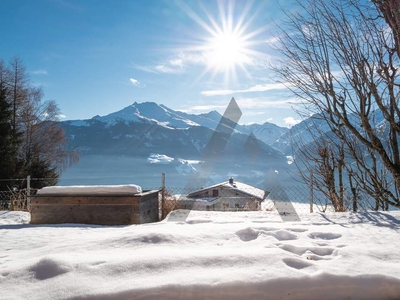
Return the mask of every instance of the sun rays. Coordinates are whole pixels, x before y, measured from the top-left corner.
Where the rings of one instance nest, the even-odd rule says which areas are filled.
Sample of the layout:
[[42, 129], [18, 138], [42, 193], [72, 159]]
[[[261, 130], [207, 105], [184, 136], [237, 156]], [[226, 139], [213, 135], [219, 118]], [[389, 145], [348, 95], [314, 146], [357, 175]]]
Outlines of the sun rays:
[[197, 53], [201, 55], [204, 68], [203, 72], [199, 75], [199, 79], [207, 74], [211, 74], [211, 80], [217, 76], [222, 75], [226, 84], [233, 81], [237, 81], [238, 76], [238, 72], [242, 72], [249, 77], [250, 76], [248, 68], [256, 63], [254, 58], [263, 54], [257, 51], [252, 47], [262, 42], [256, 40], [257, 35], [264, 31], [266, 27], [254, 29], [250, 29], [252, 21], [255, 16], [254, 12], [250, 13], [253, 2], [246, 2], [245, 6], [240, 8], [239, 14], [234, 1], [218, 1], [218, 15], [212, 15], [209, 10], [202, 5], [203, 18], [183, 2], [178, 2], [178, 4], [185, 13], [201, 27], [204, 33], [200, 36], [194, 37], [192, 41], [187, 42], [192, 46], [187, 46], [186, 50]]

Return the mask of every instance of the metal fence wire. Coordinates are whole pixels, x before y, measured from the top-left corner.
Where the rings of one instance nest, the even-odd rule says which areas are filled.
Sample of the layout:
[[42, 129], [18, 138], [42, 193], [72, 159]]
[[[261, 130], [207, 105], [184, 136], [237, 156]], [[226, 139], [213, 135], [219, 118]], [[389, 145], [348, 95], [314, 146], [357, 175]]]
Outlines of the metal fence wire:
[[31, 189], [30, 188], [29, 193], [27, 189], [20, 189], [22, 190], [6, 191], [0, 191], [0, 210], [21, 210], [25, 211], [28, 210], [28, 196], [31, 195], [35, 194], [37, 190], [35, 189]]
[[[141, 188], [144, 190], [159, 190], [160, 204], [160, 213], [165, 217], [171, 210], [182, 209], [212, 211], [277, 211], [281, 213], [294, 210], [299, 213], [320, 212], [325, 212], [361, 210], [372, 210], [377, 208], [376, 200], [366, 194], [362, 194], [355, 200], [349, 189], [345, 189], [343, 195], [342, 203], [339, 208], [323, 193], [310, 186], [304, 185], [295, 185], [289, 186], [279, 185], [275, 185], [263, 188], [259, 188], [236, 181], [232, 181], [204, 188], [194, 189], [193, 188], [171, 187]], [[29, 204], [28, 201], [29, 195], [34, 195], [37, 190], [36, 184], [42, 185], [45, 179], [37, 179], [25, 178], [23, 179], [13, 179], [13, 182], [19, 183], [19, 186], [15, 185], [13, 189], [9, 189], [5, 191], [0, 191], [0, 210], [26, 210]]]
[[[241, 186], [231, 187], [222, 185], [203, 189], [196, 190], [184, 188], [177, 188], [167, 187], [161, 190], [162, 207], [161, 208], [163, 216], [166, 216], [171, 210], [182, 209], [212, 211], [277, 211], [282, 214], [288, 213], [294, 210], [298, 213], [323, 212], [350, 211], [354, 209], [353, 196], [348, 193], [344, 192], [343, 203], [340, 210], [322, 193], [305, 186], [278, 186], [270, 187], [266, 190], [248, 186]], [[375, 200], [367, 195], [364, 195], [357, 200], [357, 210], [371, 210], [375, 208]]]

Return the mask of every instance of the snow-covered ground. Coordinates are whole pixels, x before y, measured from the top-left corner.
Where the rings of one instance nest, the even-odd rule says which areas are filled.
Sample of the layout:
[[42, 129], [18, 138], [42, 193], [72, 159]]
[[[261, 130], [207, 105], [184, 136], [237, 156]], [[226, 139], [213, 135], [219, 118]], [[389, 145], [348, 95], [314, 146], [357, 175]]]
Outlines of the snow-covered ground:
[[176, 221], [186, 211], [174, 211], [167, 220], [158, 223], [127, 226], [94, 226], [75, 224], [51, 225], [29, 225], [30, 213], [0, 211], [0, 299], [160, 299], [400, 299], [400, 211], [389, 212], [310, 214], [299, 214], [301, 222], [283, 222], [277, 212], [209, 212], [191, 211], [186, 221]]

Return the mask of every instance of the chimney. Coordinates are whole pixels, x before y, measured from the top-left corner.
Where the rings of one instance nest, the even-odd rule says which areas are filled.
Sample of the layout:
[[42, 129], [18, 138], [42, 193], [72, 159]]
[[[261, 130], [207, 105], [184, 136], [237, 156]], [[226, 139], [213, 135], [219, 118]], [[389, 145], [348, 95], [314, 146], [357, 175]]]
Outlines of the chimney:
[[229, 184], [233, 185], [233, 181], [234, 182], [232, 177], [230, 177], [229, 180]]

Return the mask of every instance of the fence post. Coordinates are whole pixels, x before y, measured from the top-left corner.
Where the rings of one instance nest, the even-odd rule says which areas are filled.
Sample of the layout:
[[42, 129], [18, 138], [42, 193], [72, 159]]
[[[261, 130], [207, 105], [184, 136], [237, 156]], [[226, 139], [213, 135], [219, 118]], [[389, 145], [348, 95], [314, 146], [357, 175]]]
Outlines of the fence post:
[[31, 177], [29, 174], [27, 177], [27, 183], [26, 198], [27, 203], [26, 203], [28, 210], [30, 207], [30, 197], [31, 181]]
[[165, 212], [164, 214], [165, 197], [165, 174], [166, 173], [162, 172], [162, 179], [161, 196], [161, 219], [164, 219], [165, 215], [164, 217]]
[[313, 213], [313, 172], [311, 168], [310, 170], [310, 181], [309, 185], [310, 193], [310, 213]]

